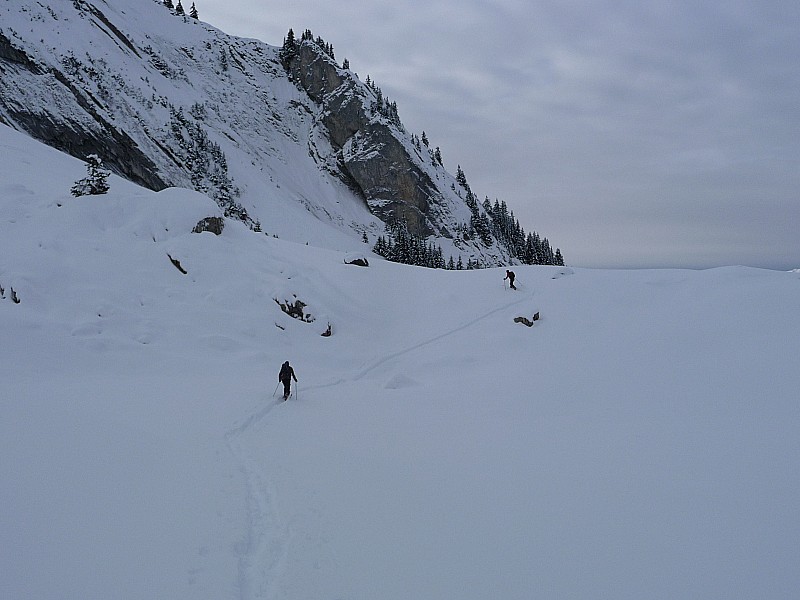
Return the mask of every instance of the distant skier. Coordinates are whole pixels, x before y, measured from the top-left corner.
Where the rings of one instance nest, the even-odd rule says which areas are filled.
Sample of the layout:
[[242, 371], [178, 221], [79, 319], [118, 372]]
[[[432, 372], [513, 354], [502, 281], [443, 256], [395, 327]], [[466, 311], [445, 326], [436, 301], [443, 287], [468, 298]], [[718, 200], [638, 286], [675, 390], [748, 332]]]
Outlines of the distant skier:
[[515, 276], [514, 272], [510, 270], [506, 270], [506, 276], [504, 280], [508, 279], [510, 283], [510, 288], [515, 290], [517, 289], [514, 284]]
[[287, 400], [290, 394], [291, 380], [293, 377], [296, 383], [297, 379], [293, 369], [290, 365], [288, 361], [283, 363], [278, 376], [279, 382], [283, 383], [284, 389], [283, 401]]

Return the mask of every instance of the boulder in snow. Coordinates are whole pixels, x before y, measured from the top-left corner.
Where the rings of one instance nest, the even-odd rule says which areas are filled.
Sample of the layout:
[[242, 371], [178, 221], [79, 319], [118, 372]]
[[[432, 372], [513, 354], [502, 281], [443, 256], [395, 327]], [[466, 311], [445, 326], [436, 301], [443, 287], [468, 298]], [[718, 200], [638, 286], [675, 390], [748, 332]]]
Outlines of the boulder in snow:
[[349, 264], [365, 267], [369, 267], [369, 263], [367, 257], [362, 253], [350, 253], [345, 256], [344, 263]]
[[201, 233], [207, 231], [219, 236], [222, 232], [224, 227], [224, 218], [216, 216], [210, 216], [212, 217], [207, 217], [198, 222], [192, 231], [194, 233]]

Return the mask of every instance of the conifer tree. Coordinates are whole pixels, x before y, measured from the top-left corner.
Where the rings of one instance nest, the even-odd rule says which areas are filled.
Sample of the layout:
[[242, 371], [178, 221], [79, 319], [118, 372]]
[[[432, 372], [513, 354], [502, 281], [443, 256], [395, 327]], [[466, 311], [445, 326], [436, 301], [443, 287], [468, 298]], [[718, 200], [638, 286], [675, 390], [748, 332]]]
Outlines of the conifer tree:
[[163, 0], [163, 2], [164, 6], [171, 10], [175, 8], [174, 7], [172, 0]]
[[465, 174], [460, 165], [457, 165], [457, 171], [456, 180], [459, 184], [465, 191], [470, 192], [470, 188], [468, 184], [466, 179]]
[[[291, 61], [297, 54], [298, 46], [293, 29], [290, 28], [281, 48], [279, 55], [284, 68], [288, 71]], [[305, 39], [306, 34], [310, 35], [310, 31], [306, 30], [303, 34], [303, 39]]]
[[196, 7], [194, 1], [190, 9], [190, 17], [194, 19], [198, 19], [199, 17]]
[[72, 195], [76, 197], [87, 195], [99, 195], [107, 193], [110, 188], [107, 182], [110, 172], [103, 167], [101, 159], [96, 154], [87, 156], [87, 176], [74, 184], [71, 189]]
[[175, 7], [176, 14], [180, 16], [185, 16], [185, 12], [182, 6], [181, 1], [182, 0], [178, 0], [178, 2], [176, 6]]

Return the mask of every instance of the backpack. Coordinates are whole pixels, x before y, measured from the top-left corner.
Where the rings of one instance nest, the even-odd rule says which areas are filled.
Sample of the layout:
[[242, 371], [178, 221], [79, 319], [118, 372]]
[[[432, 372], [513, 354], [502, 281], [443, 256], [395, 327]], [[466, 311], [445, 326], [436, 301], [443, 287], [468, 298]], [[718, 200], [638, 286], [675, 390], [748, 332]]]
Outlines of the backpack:
[[279, 380], [283, 381], [287, 379], [290, 379], [291, 375], [291, 368], [287, 362], [282, 365], [279, 375]]

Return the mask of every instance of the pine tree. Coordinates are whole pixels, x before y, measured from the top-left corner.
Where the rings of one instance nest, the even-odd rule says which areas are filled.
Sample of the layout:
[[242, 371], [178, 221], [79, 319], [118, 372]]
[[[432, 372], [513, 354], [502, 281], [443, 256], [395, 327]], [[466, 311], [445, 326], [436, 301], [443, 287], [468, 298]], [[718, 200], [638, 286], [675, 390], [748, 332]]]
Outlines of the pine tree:
[[465, 191], [470, 192], [470, 188], [467, 182], [465, 174], [460, 165], [457, 165], [457, 171], [456, 180], [459, 184]]
[[195, 5], [194, 1], [190, 9], [190, 17], [194, 19], [198, 19], [199, 17], [197, 10], [195, 6]]
[[163, 2], [164, 6], [171, 10], [175, 8], [174, 7], [172, 0], [163, 0]]
[[348, 59], [346, 57], [343, 62], [342, 67], [345, 70], [349, 70], [350, 68], [350, 64]]
[[[283, 45], [280, 51], [280, 59], [284, 67], [288, 70], [292, 59], [297, 55], [298, 45], [293, 30], [290, 27], [287, 36], [284, 40]], [[305, 39], [306, 33], [310, 36], [310, 31], [304, 32], [303, 36]]]
[[76, 197], [87, 195], [99, 195], [107, 193], [110, 188], [107, 182], [110, 172], [103, 167], [101, 159], [96, 154], [87, 156], [87, 177], [78, 181], [72, 186], [71, 191], [72, 195]]
[[185, 16], [185, 12], [182, 6], [181, 1], [182, 0], [178, 0], [178, 2], [176, 6], [175, 7], [176, 14], [180, 16]]

